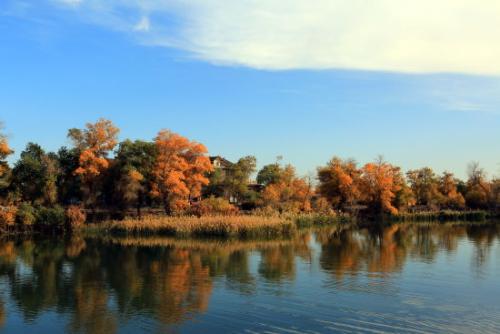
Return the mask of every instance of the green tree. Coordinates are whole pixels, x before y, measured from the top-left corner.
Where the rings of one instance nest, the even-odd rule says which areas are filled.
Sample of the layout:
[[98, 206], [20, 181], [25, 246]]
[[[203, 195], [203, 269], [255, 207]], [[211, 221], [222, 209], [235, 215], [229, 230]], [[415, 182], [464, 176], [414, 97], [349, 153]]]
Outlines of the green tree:
[[56, 204], [57, 200], [57, 187], [56, 183], [59, 171], [57, 157], [53, 154], [46, 154], [44, 150], [37, 144], [33, 143], [28, 143], [25, 150], [21, 153], [20, 158], [15, 165], [12, 172], [12, 187], [19, 192], [23, 201], [27, 201], [33, 203], [41, 203], [52, 206]]
[[253, 156], [247, 156], [242, 158], [228, 170], [224, 178], [223, 184], [226, 192], [228, 196], [235, 198], [238, 203], [249, 197], [249, 191], [248, 186], [250, 179], [251, 175], [255, 172], [256, 168], [256, 158]]
[[120, 143], [116, 152], [114, 165], [112, 169], [114, 170], [114, 181], [108, 190], [115, 194], [115, 204], [123, 210], [134, 204], [139, 217], [141, 214], [141, 209], [147, 201], [150, 201], [149, 194], [151, 190], [152, 176], [153, 168], [155, 163], [157, 152], [155, 143], [138, 140], [134, 141], [126, 140]]
[[69, 149], [65, 147], [61, 147], [57, 153], [57, 158], [60, 172], [57, 181], [57, 186], [59, 198], [59, 202], [65, 205], [73, 204], [82, 201], [81, 184], [81, 179], [75, 176], [74, 172], [79, 166], [79, 152], [77, 148]]
[[441, 195], [439, 191], [439, 180], [432, 169], [428, 167], [423, 168], [414, 170], [407, 171], [407, 177], [411, 188], [415, 197], [416, 205], [426, 206], [429, 208], [437, 208], [442, 200]]
[[262, 185], [265, 186], [272, 184], [278, 183], [280, 179], [282, 171], [282, 169], [279, 163], [275, 163], [264, 166], [258, 173], [257, 178], [257, 182]]

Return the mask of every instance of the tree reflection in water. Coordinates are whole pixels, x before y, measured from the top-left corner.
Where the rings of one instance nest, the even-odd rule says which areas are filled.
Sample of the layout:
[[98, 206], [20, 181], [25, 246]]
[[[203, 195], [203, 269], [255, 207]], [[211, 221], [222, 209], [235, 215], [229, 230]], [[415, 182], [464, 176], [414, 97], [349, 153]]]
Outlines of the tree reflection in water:
[[[298, 262], [309, 264], [319, 260], [320, 269], [338, 282], [356, 276], [381, 277], [401, 272], [409, 259], [424, 262], [433, 262], [439, 252], [455, 253], [462, 239], [473, 244], [473, 267], [478, 270], [487, 263], [491, 249], [500, 236], [500, 228], [495, 225], [482, 226], [422, 225], [401, 224], [383, 227], [361, 228], [328, 228], [301, 232], [290, 240], [257, 241], [178, 240], [166, 238], [86, 238], [76, 235], [63, 239], [4, 239], [0, 241], [0, 276], [3, 291], [0, 295], [0, 324], [4, 325], [8, 318], [6, 303], [12, 304], [26, 323], [34, 323], [44, 312], [53, 311], [68, 316], [67, 330], [73, 332], [100, 333], [115, 333], [121, 325], [138, 316], [150, 318], [165, 326], [180, 324], [208, 311], [211, 296], [217, 281], [224, 282], [223, 287], [244, 296], [256, 294], [259, 279], [272, 285], [297, 280]], [[258, 259], [257, 267], [252, 270], [252, 259]]]

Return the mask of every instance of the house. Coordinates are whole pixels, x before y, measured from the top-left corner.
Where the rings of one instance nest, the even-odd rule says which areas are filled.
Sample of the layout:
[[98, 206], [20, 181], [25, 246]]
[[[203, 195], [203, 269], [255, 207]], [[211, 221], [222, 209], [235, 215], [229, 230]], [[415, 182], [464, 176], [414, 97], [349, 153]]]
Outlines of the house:
[[227, 171], [231, 169], [234, 164], [228, 160], [220, 156], [210, 156], [209, 158], [214, 170], [220, 170], [222, 171], [224, 176], [227, 172]]

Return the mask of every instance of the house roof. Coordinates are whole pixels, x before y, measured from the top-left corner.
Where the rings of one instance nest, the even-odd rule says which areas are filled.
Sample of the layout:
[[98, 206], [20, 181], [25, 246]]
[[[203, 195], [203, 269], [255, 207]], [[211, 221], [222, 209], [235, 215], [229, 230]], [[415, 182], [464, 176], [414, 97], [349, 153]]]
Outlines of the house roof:
[[230, 167], [234, 165], [235, 164], [228, 160], [223, 157], [219, 156], [210, 156], [209, 158], [211, 163], [214, 164], [214, 161], [218, 160], [220, 164], [221, 167]]

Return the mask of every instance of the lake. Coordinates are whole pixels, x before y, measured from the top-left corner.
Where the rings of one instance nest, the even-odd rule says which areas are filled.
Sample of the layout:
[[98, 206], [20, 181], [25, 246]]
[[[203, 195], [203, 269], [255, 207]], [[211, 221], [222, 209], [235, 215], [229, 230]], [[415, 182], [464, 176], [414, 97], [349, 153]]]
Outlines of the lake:
[[23, 239], [15, 238], [0, 240], [0, 331], [7, 333], [56, 333], [71, 332], [94, 333], [233, 333], [500, 333], [500, 225], [401, 224], [384, 227], [358, 228], [337, 227], [303, 230], [290, 240], [224, 241], [220, 240], [186, 240], [163, 237], [70, 237]]

